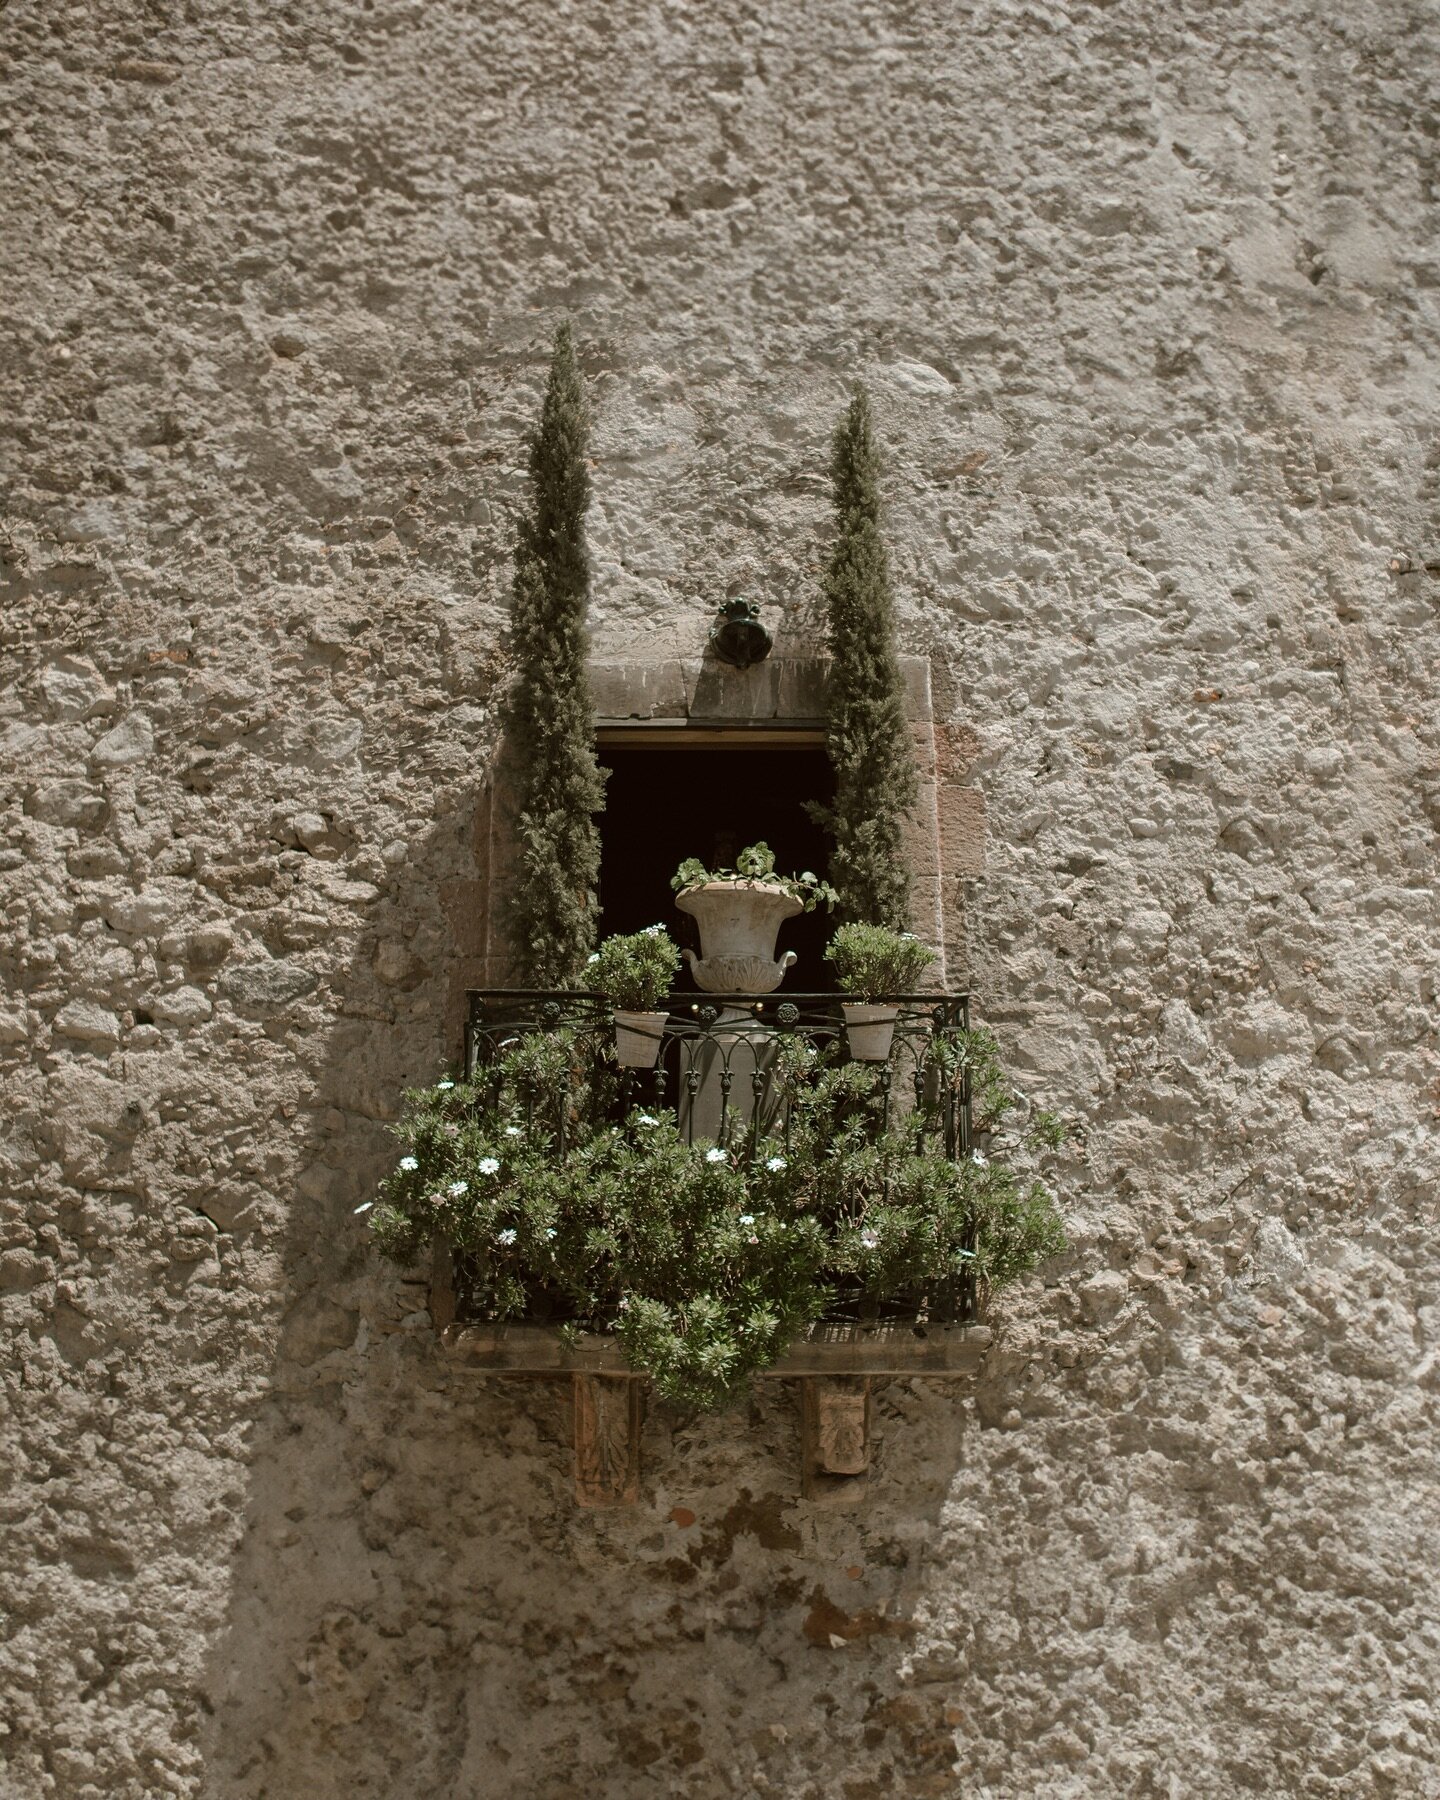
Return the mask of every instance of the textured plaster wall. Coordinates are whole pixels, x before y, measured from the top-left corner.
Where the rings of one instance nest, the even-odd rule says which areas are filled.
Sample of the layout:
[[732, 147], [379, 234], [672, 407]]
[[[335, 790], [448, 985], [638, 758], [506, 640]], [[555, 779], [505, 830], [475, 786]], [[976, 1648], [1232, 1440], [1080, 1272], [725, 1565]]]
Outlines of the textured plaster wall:
[[[0, 1787], [8, 1800], [343, 1796], [1072, 1800], [1095, 1796], [1426, 1796], [1438, 1785], [1435, 905], [1437, 734], [1435, 11], [1394, 0], [1256, 4], [827, 4], [57, 3], [11, 0], [3, 50], [4, 844], [3, 1484]], [[881, 420], [905, 649], [933, 658], [939, 724], [988, 808], [988, 870], [969, 898], [967, 972], [1030, 1089], [1085, 1121], [1065, 1185], [1074, 1254], [1004, 1306], [1000, 1340], [973, 1390], [896, 1383], [879, 1397], [879, 1467], [868, 1511], [834, 1516], [798, 1503], [795, 1398], [776, 1385], [744, 1416], [691, 1424], [652, 1410], [639, 1509], [597, 1517], [571, 1508], [563, 1393], [473, 1383], [440, 1363], [415, 1289], [374, 1266], [352, 1213], [384, 1165], [396, 1093], [447, 1057], [475, 940], [476, 818], [492, 736], [510, 530], [551, 327], [574, 316], [595, 398], [596, 653], [694, 655], [720, 593], [761, 597], [792, 654], [814, 639], [828, 432], [852, 374], [868, 379]]]

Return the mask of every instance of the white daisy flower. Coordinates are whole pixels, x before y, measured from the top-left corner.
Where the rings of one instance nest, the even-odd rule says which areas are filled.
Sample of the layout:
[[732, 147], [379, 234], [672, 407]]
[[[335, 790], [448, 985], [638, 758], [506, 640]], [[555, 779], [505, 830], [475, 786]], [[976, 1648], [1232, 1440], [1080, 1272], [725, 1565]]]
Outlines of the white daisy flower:
[[743, 1225], [748, 1226], [755, 1224], [755, 1215], [745, 1214], [739, 1216], [739, 1222]]
[[554, 1240], [558, 1234], [555, 1228], [547, 1228], [544, 1235], [549, 1240]]
[[485, 1157], [479, 1160], [477, 1167], [482, 1174], [491, 1175], [498, 1173], [500, 1166], [498, 1159], [491, 1157]]
[[787, 1167], [786, 1158], [776, 1155], [768, 1159], [765, 1165], [766, 1169], [771, 1172], [781, 1172]]
[[367, 1201], [353, 1210], [356, 1215], [362, 1214], [371, 1209], [374, 1203], [373, 1201]]
[[598, 952], [589, 954], [586, 960], [587, 966], [595, 964], [600, 960]]
[[872, 1231], [861, 1232], [860, 1241], [863, 1246], [868, 1249], [875, 1249], [878, 1245], [878, 1236]]
[[508, 1247], [515, 1243], [517, 1234], [514, 1229], [507, 1228], [497, 1233], [497, 1242]]
[[399, 1168], [404, 1171], [415, 1171], [418, 1167], [418, 1163], [416, 1158], [412, 1156], [405, 1156], [400, 1159]]
[[521, 1128], [512, 1125], [504, 1128], [504, 1134], [508, 1137], [519, 1137], [523, 1135]]
[[637, 1124], [647, 1126], [653, 1126], [658, 1124], [659, 1120], [654, 1116], [644, 1113], [638, 1113], [636, 1120]]
[[982, 1168], [988, 1166], [988, 1159], [978, 1150], [972, 1150], [971, 1155], [971, 1161]]
[[705, 1156], [706, 1163], [715, 1164], [727, 1162], [727, 1156], [724, 1150], [717, 1146], [706, 1151]]
[[438, 1081], [436, 1085], [438, 1090], [448, 1090], [453, 1089], [456, 1084], [453, 1080], [446, 1078]]
[[468, 1183], [462, 1180], [458, 1180], [448, 1186], [448, 1194], [453, 1198], [457, 1198], [468, 1192]]

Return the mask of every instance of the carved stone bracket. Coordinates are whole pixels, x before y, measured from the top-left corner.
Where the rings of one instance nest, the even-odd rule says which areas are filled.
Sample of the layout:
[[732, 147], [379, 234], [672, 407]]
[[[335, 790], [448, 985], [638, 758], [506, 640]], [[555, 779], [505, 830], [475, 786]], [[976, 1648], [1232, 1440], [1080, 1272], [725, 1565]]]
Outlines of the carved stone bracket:
[[[930, 1328], [923, 1335], [910, 1327], [820, 1326], [794, 1346], [760, 1378], [799, 1380], [801, 1392], [801, 1494], [808, 1502], [838, 1508], [859, 1505], [867, 1496], [870, 1467], [871, 1386], [876, 1378], [914, 1376], [958, 1380], [975, 1374], [994, 1337], [987, 1327]], [[647, 1382], [630, 1371], [616, 1339], [590, 1334], [574, 1345], [552, 1327], [523, 1324], [457, 1325], [441, 1324], [439, 1346], [460, 1367], [488, 1376], [547, 1376], [568, 1378], [572, 1386], [576, 1498], [586, 1508], [619, 1506], [639, 1500], [640, 1450]], [[444, 1286], [431, 1299], [438, 1325], [452, 1302]]]
[[833, 1507], [846, 1507], [860, 1504], [866, 1496], [870, 1464], [870, 1379], [866, 1377], [810, 1377], [801, 1378], [802, 1459], [801, 1490], [804, 1499]]
[[593, 1509], [635, 1503], [639, 1496], [641, 1430], [643, 1423], [645, 1382], [634, 1378], [576, 1373], [572, 1378], [576, 1498], [579, 1505]]

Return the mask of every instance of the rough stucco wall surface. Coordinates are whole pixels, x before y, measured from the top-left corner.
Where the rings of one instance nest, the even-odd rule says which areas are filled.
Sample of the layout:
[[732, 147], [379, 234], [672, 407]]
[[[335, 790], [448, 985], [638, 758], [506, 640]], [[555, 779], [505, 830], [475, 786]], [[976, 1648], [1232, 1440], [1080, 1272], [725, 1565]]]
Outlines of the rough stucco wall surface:
[[[295, 1796], [734, 1797], [1418, 1796], [1437, 1791], [1437, 1393], [1435, 915], [1437, 581], [1435, 13], [1403, 4], [608, 4], [13, 4], [4, 13], [4, 695], [3, 1484], [0, 1785], [8, 1800]], [[603, 1516], [573, 1510], [562, 1394], [470, 1380], [439, 1361], [416, 1288], [374, 1265], [353, 1212], [382, 1168], [397, 1094], [451, 1054], [481, 882], [474, 829], [490, 746], [513, 519], [550, 329], [574, 316], [595, 401], [596, 650], [610, 656], [694, 654], [719, 593], [761, 596], [791, 651], [814, 636], [829, 430], [852, 374], [870, 382], [881, 422], [905, 648], [934, 660], [939, 721], [972, 750], [990, 841], [967, 917], [969, 976], [1030, 1090], [1085, 1122], [1064, 1182], [1074, 1252], [1002, 1307], [998, 1343], [972, 1388], [892, 1383], [878, 1399], [879, 1471], [865, 1512], [828, 1515], [798, 1502], [795, 1396], [773, 1383], [750, 1414], [691, 1424], [651, 1409], [642, 1505]]]

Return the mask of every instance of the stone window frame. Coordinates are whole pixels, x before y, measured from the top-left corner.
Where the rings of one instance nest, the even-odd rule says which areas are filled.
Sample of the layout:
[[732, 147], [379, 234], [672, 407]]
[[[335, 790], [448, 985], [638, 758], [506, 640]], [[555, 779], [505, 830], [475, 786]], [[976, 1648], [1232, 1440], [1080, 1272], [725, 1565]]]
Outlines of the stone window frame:
[[[722, 748], [727, 738], [774, 741], [803, 734], [809, 742], [824, 742], [829, 661], [823, 656], [774, 656], [744, 671], [699, 658], [594, 658], [587, 668], [601, 741], [663, 745], [672, 734], [703, 735], [705, 742]], [[954, 987], [964, 964], [964, 886], [984, 872], [985, 822], [983, 794], [964, 779], [969, 761], [965, 728], [935, 723], [930, 660], [906, 655], [899, 660], [919, 781], [919, 802], [907, 822], [905, 841], [913, 876], [913, 929], [941, 958], [934, 972], [936, 987]], [[453, 999], [458, 1033], [466, 989], [511, 986], [504, 920], [504, 873], [511, 856], [505, 801], [507, 774], [503, 752], [486, 778], [476, 816], [477, 879], [452, 883], [445, 899], [457, 950]]]

